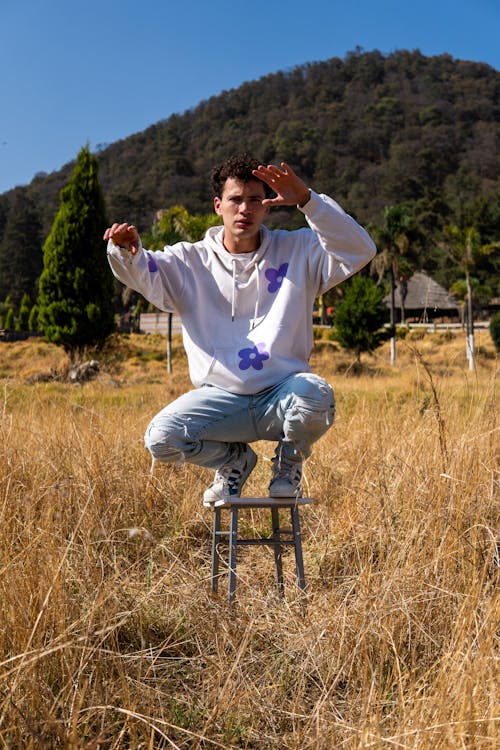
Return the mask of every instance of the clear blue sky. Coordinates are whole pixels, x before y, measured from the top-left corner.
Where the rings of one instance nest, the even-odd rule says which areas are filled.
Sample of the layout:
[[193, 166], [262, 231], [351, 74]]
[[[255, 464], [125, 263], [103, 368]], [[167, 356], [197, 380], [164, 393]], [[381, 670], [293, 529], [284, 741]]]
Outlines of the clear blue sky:
[[500, 69], [500, 0], [236, 0], [0, 0], [0, 193], [15, 186], [29, 183], [36, 172], [56, 170], [72, 159], [88, 141], [91, 148], [129, 136], [176, 112], [180, 113], [211, 96], [267, 74], [307, 62], [343, 57], [358, 46], [387, 54], [398, 49], [420, 50], [425, 55], [448, 53], [458, 59], [476, 60]]

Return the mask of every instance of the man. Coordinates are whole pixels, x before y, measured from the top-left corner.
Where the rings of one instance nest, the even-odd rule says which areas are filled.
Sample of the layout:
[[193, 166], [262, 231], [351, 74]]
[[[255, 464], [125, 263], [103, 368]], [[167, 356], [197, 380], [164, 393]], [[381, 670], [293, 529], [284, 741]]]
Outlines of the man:
[[[233, 157], [212, 171], [215, 210], [224, 225], [210, 228], [199, 243], [182, 242], [155, 253], [143, 249], [135, 226], [115, 223], [104, 233], [111, 268], [118, 279], [144, 296], [159, 309], [178, 313], [182, 318], [184, 344], [194, 389], [167, 405], [148, 425], [144, 442], [154, 458], [166, 462], [189, 462], [216, 470], [214, 480], [203, 496], [206, 505], [228, 496], [238, 497], [258, 458], [248, 443], [260, 440], [276, 441], [269, 492], [270, 497], [299, 497], [301, 491], [302, 461], [310, 455], [312, 444], [332, 426], [334, 415], [334, 395], [329, 383], [311, 372], [308, 361], [313, 342], [312, 309], [317, 296], [355, 273], [371, 259], [377, 250], [368, 234], [329, 197], [312, 192], [287, 164], [264, 166], [247, 154]], [[310, 227], [294, 231], [268, 230], [263, 223], [272, 206], [295, 206], [303, 212]]]

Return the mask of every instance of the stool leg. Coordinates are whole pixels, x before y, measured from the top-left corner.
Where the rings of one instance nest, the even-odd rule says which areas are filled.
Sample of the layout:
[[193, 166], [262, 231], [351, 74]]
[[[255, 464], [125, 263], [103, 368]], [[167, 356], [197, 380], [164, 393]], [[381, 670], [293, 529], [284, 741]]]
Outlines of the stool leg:
[[281, 539], [280, 532], [279, 509], [273, 507], [271, 510], [272, 517], [273, 537], [273, 544], [275, 563], [277, 584], [280, 596], [283, 596], [284, 592], [284, 585], [282, 561], [282, 546], [280, 543]]
[[294, 543], [295, 557], [296, 561], [297, 581], [299, 588], [305, 591], [305, 581], [303, 557], [302, 552], [301, 535], [299, 515], [299, 510], [297, 504], [291, 508], [291, 514]]
[[218, 533], [220, 530], [220, 526], [221, 512], [220, 508], [214, 508], [213, 513], [212, 551], [211, 562], [211, 591], [216, 594], [218, 590], [219, 555], [218, 548]]
[[238, 507], [231, 507], [230, 514], [230, 528], [229, 539], [228, 562], [229, 569], [228, 574], [228, 602], [231, 603], [235, 600], [236, 584], [236, 557], [237, 545], [238, 523]]

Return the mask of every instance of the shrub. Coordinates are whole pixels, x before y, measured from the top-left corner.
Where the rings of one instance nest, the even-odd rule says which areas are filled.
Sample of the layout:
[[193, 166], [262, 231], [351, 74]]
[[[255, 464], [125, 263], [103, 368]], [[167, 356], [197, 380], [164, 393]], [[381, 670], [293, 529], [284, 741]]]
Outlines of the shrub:
[[382, 329], [386, 313], [383, 303], [384, 292], [368, 277], [360, 274], [352, 278], [346, 286], [343, 301], [337, 308], [334, 319], [336, 339], [342, 347], [355, 352], [358, 365], [360, 364], [360, 356], [362, 352], [371, 352], [379, 346], [387, 339], [388, 332]]
[[490, 320], [490, 334], [494, 344], [497, 352], [500, 351], [500, 311], [496, 311], [492, 316]]

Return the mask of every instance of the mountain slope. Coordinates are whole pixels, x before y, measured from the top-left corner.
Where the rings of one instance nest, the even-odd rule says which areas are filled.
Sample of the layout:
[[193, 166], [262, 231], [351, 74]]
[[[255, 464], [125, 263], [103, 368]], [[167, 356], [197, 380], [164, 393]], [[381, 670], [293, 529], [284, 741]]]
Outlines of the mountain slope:
[[[362, 222], [380, 223], [384, 206], [408, 200], [417, 201], [431, 240], [433, 228], [458, 217], [462, 206], [480, 198], [488, 204], [489, 218], [483, 220], [488, 241], [493, 239], [498, 205], [498, 157], [500, 141], [500, 73], [485, 64], [456, 60], [448, 55], [427, 58], [418, 51], [399, 51], [386, 56], [377, 51], [349, 53], [345, 58], [307, 64], [288, 71], [274, 73], [206, 100], [190, 111], [173, 116], [102, 150], [98, 155], [101, 181], [110, 220], [130, 220], [143, 231], [149, 230], [157, 210], [181, 203], [195, 214], [211, 210], [211, 199], [207, 177], [213, 165], [236, 151], [249, 150], [264, 162], [288, 161], [315, 190], [331, 194]], [[58, 203], [58, 192], [70, 175], [71, 164], [47, 176], [35, 178], [26, 191], [40, 210], [45, 234], [49, 231]], [[290, 226], [301, 218], [293, 211], [282, 211], [271, 216], [270, 224]], [[0, 196], [0, 236], [11, 205], [10, 193]]]

